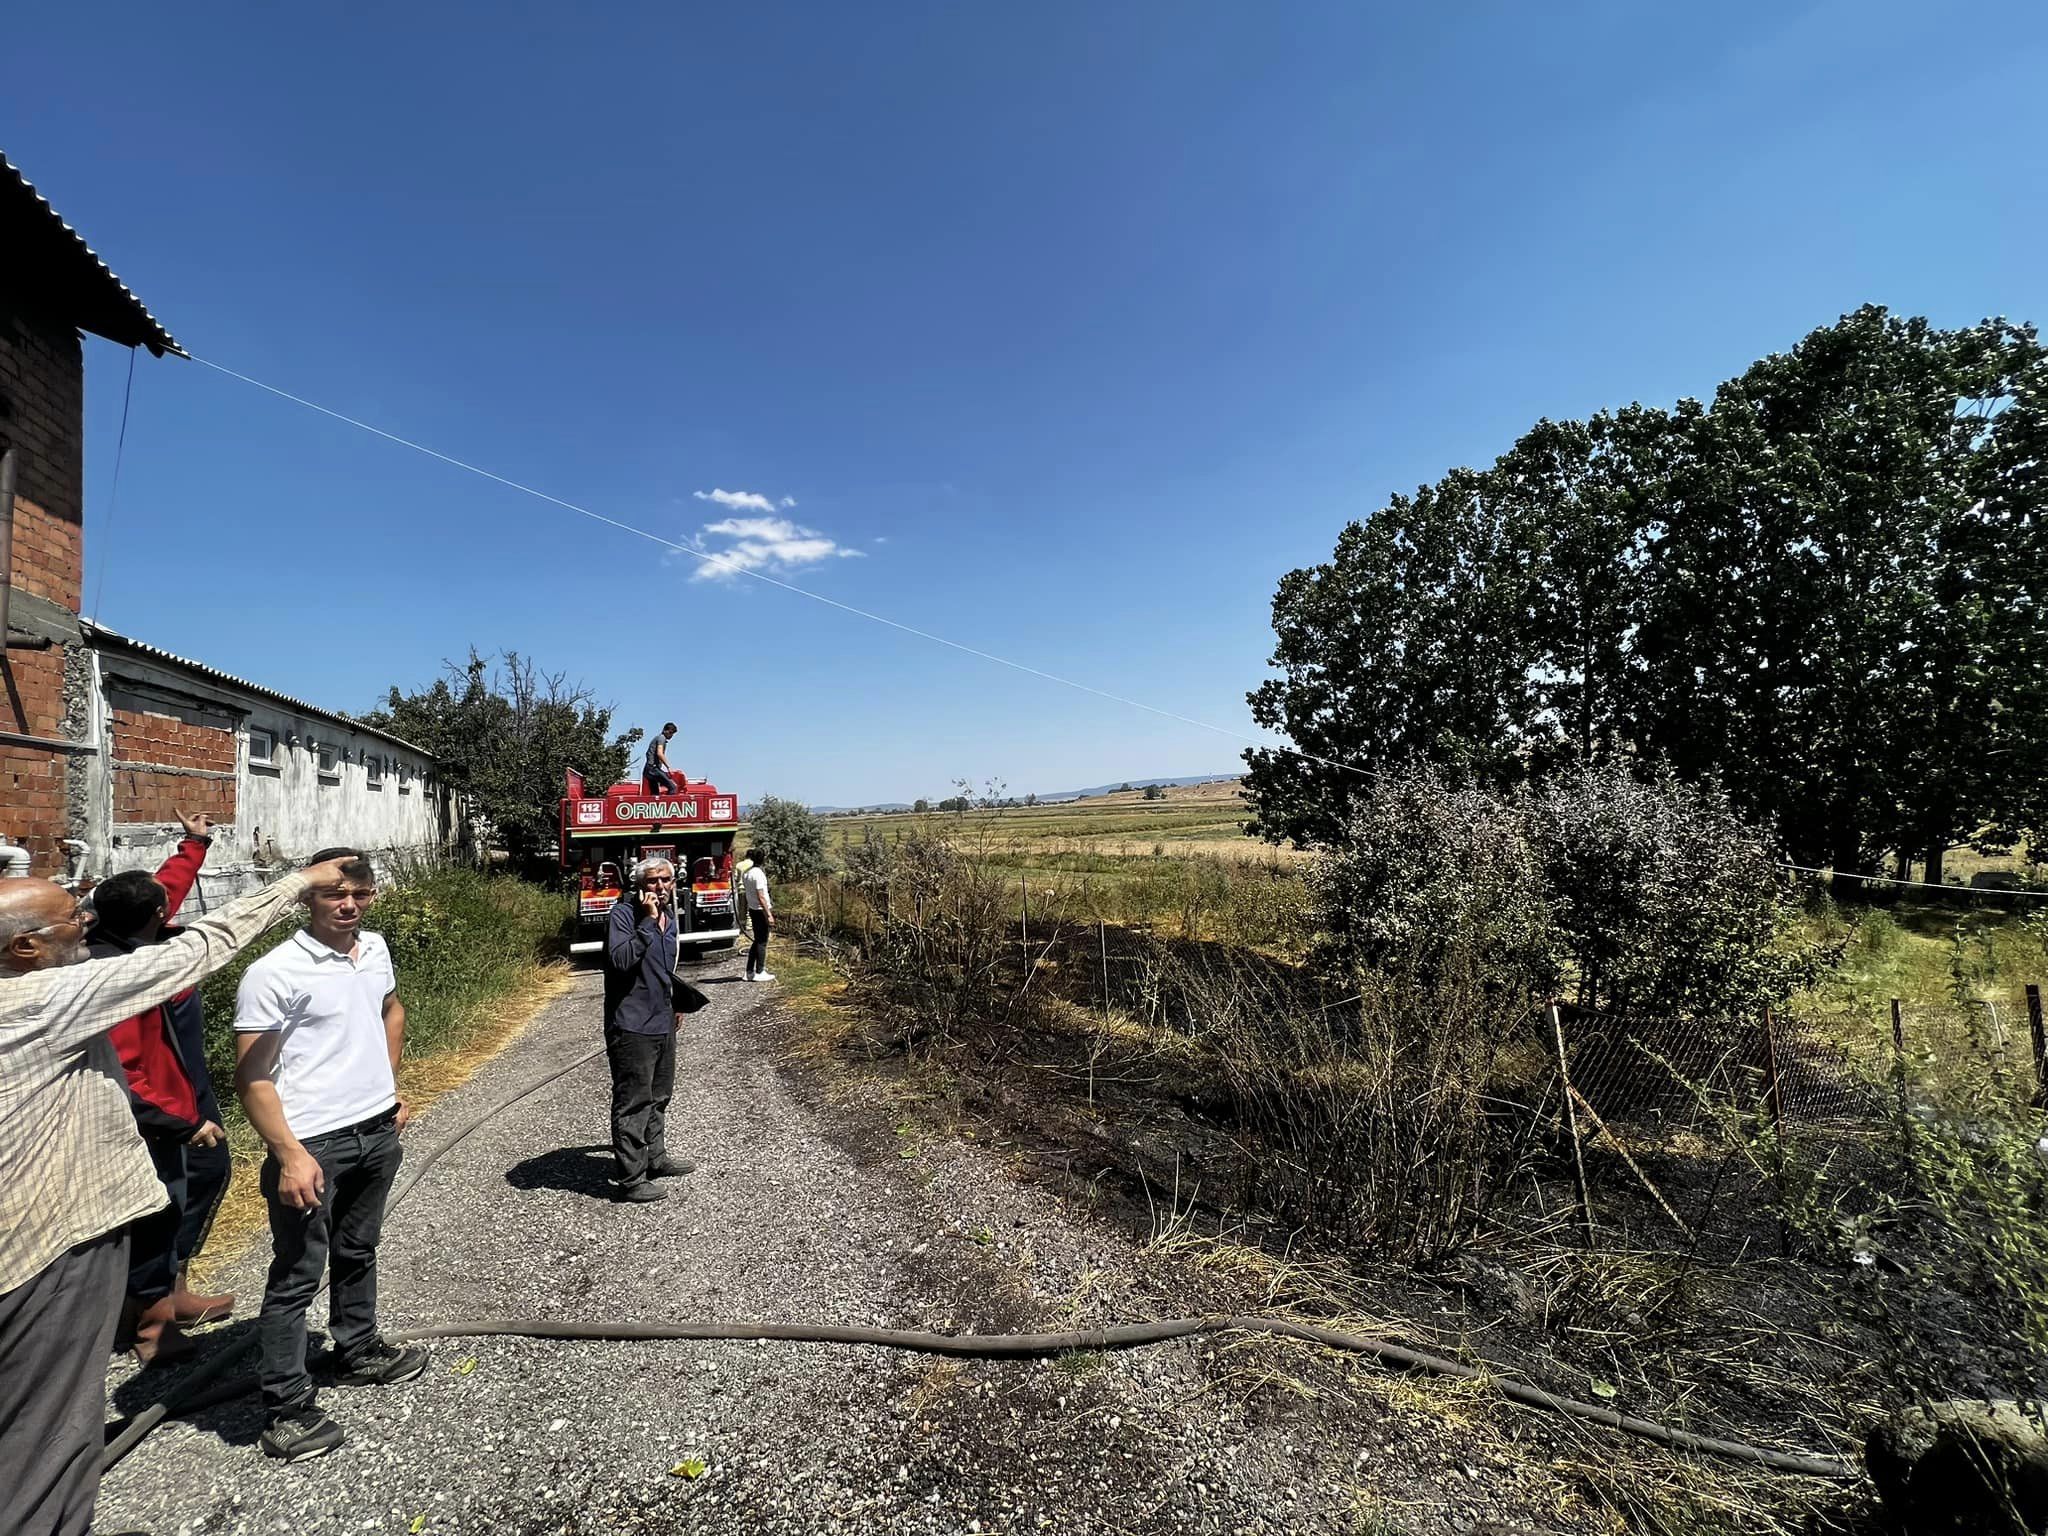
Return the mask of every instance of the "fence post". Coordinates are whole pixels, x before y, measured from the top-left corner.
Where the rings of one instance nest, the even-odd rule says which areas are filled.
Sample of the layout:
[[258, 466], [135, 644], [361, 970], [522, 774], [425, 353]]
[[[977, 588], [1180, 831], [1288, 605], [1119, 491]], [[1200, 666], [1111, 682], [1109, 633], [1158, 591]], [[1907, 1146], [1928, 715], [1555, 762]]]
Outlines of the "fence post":
[[1781, 1258], [1789, 1255], [1789, 1235], [1784, 1212], [1786, 1180], [1786, 1145], [1782, 1091], [1776, 1043], [1773, 1011], [1767, 1003], [1763, 1012], [1763, 1025], [1768, 1083], [1768, 1099], [1775, 1139], [1776, 1181], [1778, 1188], [1778, 1232]]
[[2030, 1027], [2036, 1077], [2036, 1090], [2033, 1103], [2036, 1109], [2048, 1108], [2048, 1028], [2044, 1028], [2043, 1004], [2039, 985], [2029, 983], [2025, 990]]
[[1572, 1144], [1576, 1187], [1590, 1247], [1597, 1239], [1573, 1090], [1569, 1075], [1565, 1039], [1559, 1008], [1553, 999], [1547, 1009], [1552, 1030], [1561, 1096]]
[[1894, 1052], [1894, 1070], [1897, 1107], [1902, 1138], [1908, 1137], [1908, 1077], [1901, 1000], [1893, 997], [1890, 1001], [1890, 1012]]
[[[1101, 970], [1103, 1006], [1105, 1022], [1109, 1015], [1110, 1005], [1109, 974], [1106, 941], [1106, 921], [1098, 919], [1098, 928], [1101, 957]], [[2037, 1006], [2036, 1014], [2038, 1035], [2038, 1021], [2039, 1015]]]
[[1020, 950], [1026, 971], [1030, 971], [1030, 962], [1028, 928], [1028, 885], [1026, 876], [1020, 873]]
[[1784, 1114], [1780, 1073], [1775, 1040], [1774, 1015], [1770, 1006], [1766, 1005], [1763, 1012], [1763, 1023], [1768, 1079], [1768, 1097], [1773, 1126], [1778, 1132], [1782, 1143]]

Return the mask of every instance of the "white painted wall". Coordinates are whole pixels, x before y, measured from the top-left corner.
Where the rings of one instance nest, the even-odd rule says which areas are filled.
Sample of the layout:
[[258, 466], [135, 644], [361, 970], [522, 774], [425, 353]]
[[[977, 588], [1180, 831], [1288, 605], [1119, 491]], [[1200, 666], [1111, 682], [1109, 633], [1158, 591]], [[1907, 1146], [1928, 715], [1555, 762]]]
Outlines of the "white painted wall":
[[[97, 878], [129, 868], [155, 869], [175, 848], [183, 830], [176, 824], [118, 823], [113, 820], [110, 690], [178, 695], [236, 716], [236, 813], [234, 822], [217, 827], [197, 895], [205, 907], [261, 883], [326, 846], [351, 846], [367, 852], [384, 871], [406, 858], [450, 853], [460, 837], [460, 818], [431, 758], [375, 733], [300, 711], [169, 663], [112, 652], [96, 652], [91, 720], [100, 750], [89, 778], [87, 865]], [[267, 731], [274, 735], [273, 763], [251, 762], [251, 733]], [[334, 773], [319, 769], [318, 747], [334, 750]], [[370, 759], [382, 762], [382, 784], [374, 785]]]

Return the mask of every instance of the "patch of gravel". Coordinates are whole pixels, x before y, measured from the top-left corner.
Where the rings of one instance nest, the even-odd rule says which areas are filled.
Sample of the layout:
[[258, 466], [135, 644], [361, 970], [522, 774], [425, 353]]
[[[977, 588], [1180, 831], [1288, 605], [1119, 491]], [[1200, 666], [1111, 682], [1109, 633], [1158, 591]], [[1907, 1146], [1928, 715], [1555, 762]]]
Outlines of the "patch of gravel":
[[[437, 1342], [427, 1375], [407, 1386], [323, 1391], [350, 1440], [332, 1456], [286, 1468], [260, 1455], [253, 1399], [161, 1427], [104, 1482], [99, 1529], [186, 1533], [499, 1532], [1481, 1532], [1558, 1507], [1558, 1485], [1533, 1481], [1490, 1426], [1448, 1441], [1437, 1418], [1352, 1365], [1275, 1342], [1185, 1341], [1114, 1356], [965, 1364], [877, 1349], [782, 1343], [586, 1343], [483, 1338]], [[458, 1145], [391, 1214], [381, 1252], [382, 1321], [392, 1329], [488, 1315], [628, 1320], [803, 1320], [997, 1332], [1080, 1326], [1258, 1303], [1153, 1247], [1051, 1181], [1019, 1179], [1008, 1158], [959, 1127], [928, 1125], [872, 1082], [793, 1064], [771, 993], [716, 973], [682, 1040], [670, 1145], [700, 1164], [662, 1204], [620, 1207], [603, 1198], [608, 1081], [601, 1056], [491, 1121]], [[599, 978], [585, 975], [515, 1042], [406, 1134], [418, 1150], [598, 1043]], [[134, 1411], [165, 1383], [117, 1370], [110, 1379], [118, 1412]], [[261, 1295], [261, 1252], [235, 1275], [247, 1320]]]

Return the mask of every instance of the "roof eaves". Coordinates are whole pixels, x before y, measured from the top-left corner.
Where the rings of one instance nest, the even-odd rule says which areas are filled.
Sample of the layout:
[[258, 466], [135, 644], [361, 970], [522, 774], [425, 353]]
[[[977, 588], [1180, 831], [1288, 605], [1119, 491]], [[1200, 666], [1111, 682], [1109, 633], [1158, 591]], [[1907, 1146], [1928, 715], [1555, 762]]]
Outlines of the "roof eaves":
[[135, 325], [114, 336], [94, 325], [81, 323], [80, 328], [90, 330], [120, 344], [146, 346], [154, 355], [161, 356], [167, 352], [183, 357], [189, 356], [141, 301], [118, 277], [84, 239], [55, 209], [18, 168], [0, 151], [0, 172], [12, 178], [43, 212], [51, 223], [69, 239], [95, 276], [118, 294], [118, 305], [128, 311]]
[[291, 709], [387, 741], [434, 761], [434, 756], [428, 749], [386, 730], [308, 702], [112, 630], [86, 618], [80, 625], [91, 644], [104, 643], [146, 658], [180, 667], [211, 681], [240, 689]]

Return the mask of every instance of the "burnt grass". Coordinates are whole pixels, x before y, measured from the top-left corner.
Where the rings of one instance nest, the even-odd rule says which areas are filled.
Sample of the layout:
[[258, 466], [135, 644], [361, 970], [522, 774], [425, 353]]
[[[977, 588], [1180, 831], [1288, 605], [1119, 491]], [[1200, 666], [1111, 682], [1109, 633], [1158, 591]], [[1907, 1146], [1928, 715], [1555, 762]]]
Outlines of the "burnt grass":
[[[1157, 996], [1136, 984], [1159, 940], [1114, 927], [1033, 944], [1033, 969], [1020, 1006], [1021, 958], [1000, 1008], [936, 1032], [927, 1011], [837, 940], [821, 946], [850, 980], [841, 1004], [854, 1018], [835, 1046], [842, 1068], [913, 1082], [1010, 1154], [1014, 1170], [1140, 1239], [1172, 1233], [1263, 1253], [1269, 1265], [1255, 1275], [1189, 1262], [1190, 1249], [1152, 1242], [1145, 1284], [1158, 1303], [1194, 1314], [1282, 1309], [1339, 1326], [1368, 1320], [1380, 1336], [1692, 1432], [1856, 1462], [1884, 1387], [1883, 1343], [1841, 1266], [1822, 1263], [1778, 1220], [1770, 1160], [1699, 1127], [1667, 1102], [1649, 1126], [1610, 1125], [1628, 1156], [1582, 1126], [1596, 1222], [1587, 1234], [1562, 1124], [1549, 1104], [1518, 1177], [1457, 1250], [1427, 1263], [1400, 1262], [1268, 1199], [1264, 1142], [1202, 1050], [1150, 1038], [1143, 1028], [1102, 1029], [1104, 995], [1124, 1022], [1158, 1008]], [[1868, 1489], [1778, 1476], [1728, 1462], [1691, 1462], [1643, 1442], [1490, 1399], [1482, 1408], [1496, 1434], [1571, 1483], [1588, 1503], [1632, 1531], [1876, 1531]], [[1356, 1362], [1293, 1354], [1282, 1371], [1320, 1383], [1313, 1398], [1262, 1387], [1263, 1411], [1355, 1429]], [[1397, 1434], [1421, 1461], [1457, 1460], [1470, 1432], [1411, 1420]], [[977, 1329], [1033, 1327], [1030, 1310], [986, 1295], [973, 1313]], [[1304, 1007], [1318, 996], [1283, 962], [1251, 956], [1272, 984], [1301, 986]], [[1248, 964], [1244, 952], [1186, 944], [1198, 963]]]

